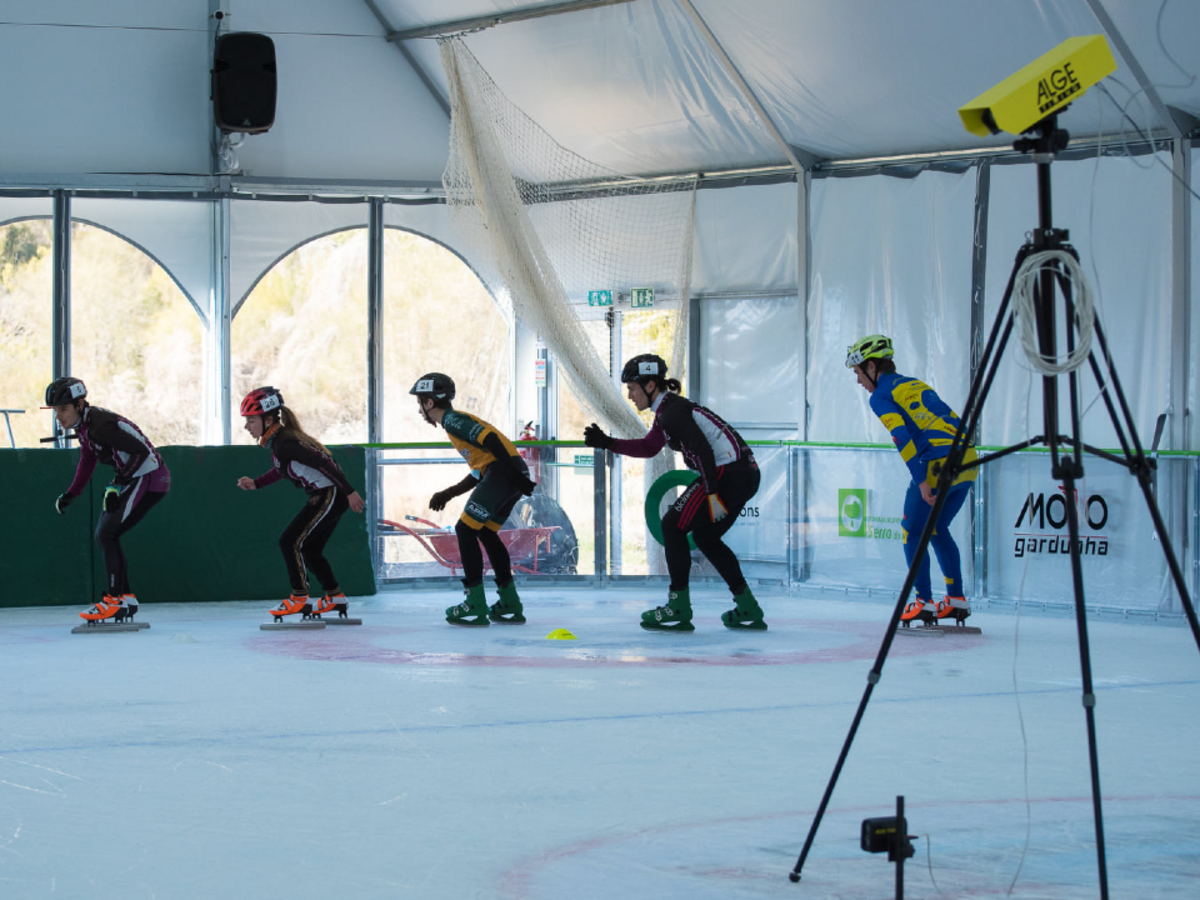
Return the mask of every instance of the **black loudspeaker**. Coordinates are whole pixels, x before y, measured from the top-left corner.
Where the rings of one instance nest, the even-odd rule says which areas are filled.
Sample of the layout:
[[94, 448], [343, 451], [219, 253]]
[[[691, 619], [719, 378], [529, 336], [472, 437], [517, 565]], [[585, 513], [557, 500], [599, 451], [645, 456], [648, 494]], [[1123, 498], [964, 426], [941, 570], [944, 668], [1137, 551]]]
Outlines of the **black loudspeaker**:
[[277, 77], [274, 44], [270, 38], [261, 34], [232, 32], [216, 38], [211, 90], [216, 126], [224, 133], [240, 133], [255, 134], [267, 132], [274, 123]]

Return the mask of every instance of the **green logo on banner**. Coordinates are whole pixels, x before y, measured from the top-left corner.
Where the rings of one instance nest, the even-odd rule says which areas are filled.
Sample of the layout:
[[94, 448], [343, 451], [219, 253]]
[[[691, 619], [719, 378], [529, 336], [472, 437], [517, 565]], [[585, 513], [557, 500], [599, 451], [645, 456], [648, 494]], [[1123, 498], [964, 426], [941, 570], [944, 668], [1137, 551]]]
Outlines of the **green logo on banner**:
[[866, 537], [866, 489], [839, 489], [838, 496], [838, 510], [839, 536], [852, 537]]

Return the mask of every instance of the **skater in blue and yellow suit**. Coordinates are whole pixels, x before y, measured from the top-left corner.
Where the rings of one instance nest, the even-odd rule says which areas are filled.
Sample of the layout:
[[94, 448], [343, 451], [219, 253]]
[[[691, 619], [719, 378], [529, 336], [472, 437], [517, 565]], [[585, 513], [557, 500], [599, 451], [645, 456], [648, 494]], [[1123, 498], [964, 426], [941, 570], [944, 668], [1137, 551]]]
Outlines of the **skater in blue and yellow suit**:
[[[524, 624], [523, 608], [514, 584], [509, 553], [498, 533], [522, 495], [530, 496], [537, 485], [529, 478], [528, 469], [513, 443], [488, 423], [468, 413], [456, 411], [450, 406], [456, 391], [453, 380], [441, 373], [430, 373], [421, 377], [409, 392], [418, 398], [420, 414], [428, 424], [444, 428], [453, 446], [466, 460], [472, 471], [459, 483], [434, 494], [428, 506], [436, 512], [444, 509], [448, 501], [469, 491], [471, 495], [455, 528], [464, 574], [465, 600], [446, 610], [446, 619], [453, 625], [488, 626], [489, 620], [504, 624]], [[483, 581], [483, 559], [481, 543], [492, 566], [500, 600], [489, 608], [486, 603]]]
[[[940, 463], [948, 454], [960, 422], [958, 416], [925, 382], [896, 373], [891, 339], [878, 334], [865, 337], [849, 347], [845, 366], [854, 370], [858, 383], [870, 394], [869, 405], [888, 430], [912, 476], [905, 499], [903, 525], [905, 555], [910, 568], [920, 539], [934, 504]], [[930, 541], [947, 585], [945, 597], [937, 602], [934, 611], [937, 619], [953, 618], [961, 621], [971, 613], [964, 594], [959, 550], [950, 532], [951, 522], [962, 507], [978, 469], [970, 467], [954, 480]], [[915, 582], [916, 597], [907, 604], [901, 619], [906, 621], [919, 617], [929, 620], [931, 614], [920, 615], [932, 599], [929, 554], [923, 556]], [[974, 447], [968, 444], [964, 461], [976, 459]]]

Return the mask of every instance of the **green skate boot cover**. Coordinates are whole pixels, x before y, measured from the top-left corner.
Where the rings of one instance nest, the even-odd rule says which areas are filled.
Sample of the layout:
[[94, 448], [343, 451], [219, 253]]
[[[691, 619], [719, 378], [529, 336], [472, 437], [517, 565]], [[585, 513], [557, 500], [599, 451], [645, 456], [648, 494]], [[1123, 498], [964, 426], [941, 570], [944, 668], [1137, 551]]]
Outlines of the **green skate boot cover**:
[[642, 613], [641, 627], [648, 630], [660, 630], [690, 632], [695, 630], [692, 624], [692, 613], [688, 589], [670, 590], [667, 604]]
[[491, 621], [503, 624], [523, 624], [527, 621], [523, 614], [523, 606], [520, 600], [514, 581], [504, 585], [497, 585], [499, 597], [498, 602], [489, 608], [488, 614]]
[[488, 617], [488, 609], [483, 585], [482, 583], [466, 587], [465, 592], [464, 602], [446, 609], [446, 620], [451, 624], [474, 627], [485, 627], [489, 624]]
[[722, 614], [721, 618], [724, 625], [729, 629], [767, 630], [768, 626], [763, 619], [763, 611], [747, 585], [734, 595], [735, 608]]

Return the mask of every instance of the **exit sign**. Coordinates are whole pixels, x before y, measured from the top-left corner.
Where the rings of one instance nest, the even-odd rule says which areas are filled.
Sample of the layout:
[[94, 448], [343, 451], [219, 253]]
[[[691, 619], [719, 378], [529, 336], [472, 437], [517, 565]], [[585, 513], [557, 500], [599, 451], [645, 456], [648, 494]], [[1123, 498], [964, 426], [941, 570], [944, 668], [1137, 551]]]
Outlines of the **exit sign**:
[[632, 288], [630, 294], [630, 303], [631, 309], [646, 309], [653, 308], [654, 302], [654, 288]]
[[588, 305], [594, 307], [609, 307], [613, 306], [613, 292], [610, 290], [594, 290], [588, 292]]

